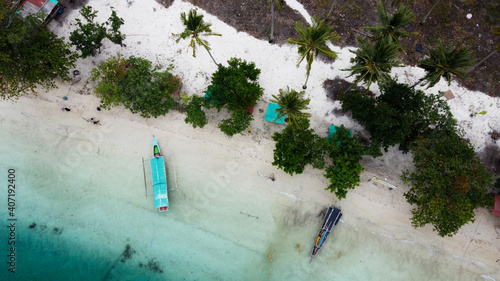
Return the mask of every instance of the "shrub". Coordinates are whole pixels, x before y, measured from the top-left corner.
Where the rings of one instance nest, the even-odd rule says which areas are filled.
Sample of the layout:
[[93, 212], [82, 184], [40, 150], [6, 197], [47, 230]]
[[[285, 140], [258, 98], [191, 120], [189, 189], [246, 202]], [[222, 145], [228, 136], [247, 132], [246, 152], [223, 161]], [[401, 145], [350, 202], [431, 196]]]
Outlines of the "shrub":
[[230, 119], [224, 119], [218, 126], [221, 130], [223, 132], [229, 136], [232, 136], [245, 130], [249, 126], [251, 121], [253, 120], [253, 116], [243, 109], [238, 109], [232, 113]]
[[191, 123], [193, 127], [194, 128], [198, 127], [202, 128], [208, 123], [205, 112], [201, 109], [204, 103], [204, 98], [196, 96], [193, 96], [189, 102], [188, 105], [187, 113], [187, 117], [185, 118], [185, 122], [187, 123]]
[[411, 189], [404, 195], [409, 203], [417, 206], [412, 211], [412, 225], [417, 228], [430, 223], [434, 225], [434, 229], [441, 236], [453, 236], [463, 225], [474, 221], [474, 209], [478, 207], [493, 206], [493, 198], [487, 194], [487, 188], [493, 184], [493, 176], [486, 171], [485, 167], [475, 155], [472, 146], [453, 131], [445, 131], [435, 130], [425, 137], [420, 136], [412, 147], [413, 160], [416, 170], [412, 171], [406, 170], [402, 176], [403, 182], [411, 184]]
[[325, 150], [326, 142], [327, 141], [315, 134], [313, 129], [309, 129], [309, 119], [299, 119], [297, 122], [297, 126], [287, 126], [281, 133], [276, 131], [272, 137], [276, 144], [274, 152], [274, 160], [272, 164], [283, 170], [290, 175], [302, 173], [306, 165], [311, 164], [314, 168], [323, 169], [325, 164]]

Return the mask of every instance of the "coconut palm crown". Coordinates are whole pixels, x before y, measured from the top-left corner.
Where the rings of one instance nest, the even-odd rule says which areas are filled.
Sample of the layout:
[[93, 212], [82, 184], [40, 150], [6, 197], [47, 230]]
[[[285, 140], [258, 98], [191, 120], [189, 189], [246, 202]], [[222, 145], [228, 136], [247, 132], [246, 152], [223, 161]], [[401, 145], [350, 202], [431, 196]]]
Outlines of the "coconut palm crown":
[[444, 77], [450, 85], [452, 74], [464, 79], [469, 71], [466, 67], [474, 65], [475, 61], [469, 57], [473, 53], [468, 47], [461, 47], [461, 43], [454, 47], [451, 43], [445, 47], [440, 40], [436, 49], [426, 46], [426, 48], [431, 56], [418, 62], [418, 66], [426, 71], [426, 75], [419, 81], [425, 81], [423, 85], [428, 84], [428, 88], [433, 86], [440, 81], [441, 77]]
[[299, 45], [298, 52], [301, 56], [297, 66], [298, 67], [303, 60], [306, 59], [307, 63], [306, 67], [307, 75], [303, 88], [307, 89], [307, 82], [309, 77], [312, 64], [315, 56], [322, 54], [334, 59], [337, 57], [337, 53], [328, 49], [326, 42], [341, 38], [337, 33], [332, 31], [333, 27], [325, 23], [325, 20], [319, 20], [313, 17], [312, 20], [312, 26], [306, 28], [305, 26], [297, 22], [295, 24], [295, 28], [301, 38], [289, 38], [288, 43]]
[[399, 67], [403, 64], [394, 58], [398, 55], [399, 46], [393, 43], [391, 44], [384, 41], [379, 41], [373, 44], [366, 39], [358, 36], [357, 41], [359, 48], [355, 51], [349, 50], [356, 55], [350, 62], [355, 64], [347, 69], [342, 69], [345, 71], [351, 71], [351, 73], [348, 77], [355, 75], [356, 77], [353, 85], [355, 85], [362, 81], [367, 84], [368, 90], [372, 82], [377, 82], [381, 88], [383, 86], [392, 79], [389, 75], [392, 67]]
[[309, 110], [308, 104], [309, 106], [310, 99], [304, 99], [305, 91], [298, 92], [295, 90], [290, 90], [288, 86], [286, 89], [280, 89], [279, 92], [280, 92], [278, 96], [272, 95], [273, 99], [269, 100], [272, 102], [277, 104], [282, 108], [276, 109], [277, 117], [274, 121], [275, 121], [284, 116], [288, 116], [288, 123], [291, 125], [298, 126], [297, 120], [311, 117], [311, 114], [302, 112], [302, 110]]
[[410, 24], [415, 21], [415, 17], [410, 9], [404, 5], [400, 5], [397, 9], [393, 14], [388, 14], [386, 8], [382, 2], [380, 2], [377, 7], [378, 17], [380, 22], [375, 26], [366, 26], [361, 28], [370, 32], [374, 36], [372, 40], [376, 41], [381, 40], [386, 40], [389, 44], [394, 42], [398, 44], [402, 47], [399, 38], [408, 36], [411, 34], [417, 34], [414, 32], [409, 32], [402, 30]]
[[193, 47], [193, 57], [196, 57], [196, 46], [199, 45], [203, 46], [205, 48], [216, 65], [218, 64], [213, 57], [210, 51], [211, 49], [207, 40], [200, 38], [202, 36], [221, 36], [221, 34], [215, 33], [210, 29], [211, 23], [206, 23], [203, 19], [203, 15], [198, 15], [196, 9], [191, 9], [186, 17], [186, 13], [181, 13], [181, 20], [185, 26], [185, 30], [180, 34], [176, 34], [172, 33], [172, 36], [179, 38], [175, 41], [178, 43], [181, 39], [185, 39], [191, 36], [191, 41], [189, 47]]

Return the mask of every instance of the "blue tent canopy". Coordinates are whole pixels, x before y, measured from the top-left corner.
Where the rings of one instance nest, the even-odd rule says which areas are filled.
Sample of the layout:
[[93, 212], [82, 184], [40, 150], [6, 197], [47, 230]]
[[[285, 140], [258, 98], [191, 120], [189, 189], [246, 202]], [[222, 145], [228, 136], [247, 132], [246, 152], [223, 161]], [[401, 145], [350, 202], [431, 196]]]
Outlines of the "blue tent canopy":
[[267, 109], [264, 119], [265, 120], [270, 122], [274, 122], [279, 124], [283, 124], [285, 120], [285, 115], [280, 118], [276, 120], [274, 120], [278, 117], [278, 113], [276, 113], [275, 109], [279, 109], [282, 108], [278, 105], [270, 102]]

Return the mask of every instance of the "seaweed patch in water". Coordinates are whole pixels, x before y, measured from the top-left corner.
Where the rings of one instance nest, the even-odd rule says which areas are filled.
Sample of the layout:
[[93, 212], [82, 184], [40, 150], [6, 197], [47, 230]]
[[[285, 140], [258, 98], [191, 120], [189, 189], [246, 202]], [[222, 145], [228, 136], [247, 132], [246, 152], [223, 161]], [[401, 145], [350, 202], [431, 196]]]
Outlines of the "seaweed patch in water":
[[147, 264], [138, 263], [140, 264], [138, 264], [140, 268], [144, 267], [149, 270], [158, 273], [163, 273], [163, 271], [160, 265], [160, 263], [153, 258], [149, 260]]
[[29, 227], [29, 229], [34, 229], [36, 227], [36, 223], [34, 221]]
[[121, 261], [123, 264], [126, 260], [131, 259], [132, 255], [136, 253], [136, 251], [132, 249], [130, 245], [128, 243], [125, 247], [125, 249], [121, 255], [122, 258]]

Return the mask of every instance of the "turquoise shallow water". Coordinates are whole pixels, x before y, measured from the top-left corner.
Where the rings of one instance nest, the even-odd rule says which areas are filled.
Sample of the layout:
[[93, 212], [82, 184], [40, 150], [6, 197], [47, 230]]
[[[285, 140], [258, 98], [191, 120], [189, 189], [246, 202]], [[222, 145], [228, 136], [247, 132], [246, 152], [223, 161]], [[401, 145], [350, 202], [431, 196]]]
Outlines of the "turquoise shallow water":
[[[194, 149], [182, 150], [183, 136], [173, 136], [168, 140], [158, 138], [165, 154], [166, 147], [175, 150], [179, 189], [170, 192], [171, 212], [159, 214], [152, 209], [152, 197], [144, 197], [144, 185], [140, 157], [149, 155], [151, 138], [147, 137], [148, 127], [128, 139], [116, 139], [112, 128], [83, 133], [75, 128], [58, 126], [41, 129], [36, 124], [15, 128], [17, 124], [7, 124], [4, 119], [0, 133], [0, 182], [7, 183], [7, 169], [16, 169], [16, 274], [8, 273], [5, 258], [8, 248], [4, 239], [1, 249], [3, 258], [0, 270], [0, 280], [315, 280], [486, 280], [479, 275], [449, 264], [453, 258], [435, 249], [373, 233], [368, 222], [365, 226], [344, 213], [343, 221], [337, 226], [317, 258], [309, 265], [309, 255], [313, 241], [322, 220], [319, 214], [323, 207], [313, 202], [291, 200], [285, 196], [277, 200], [272, 188], [268, 188], [269, 180], [259, 176], [245, 164], [244, 160], [236, 157], [230, 163], [220, 159], [230, 159], [231, 151], [223, 152], [219, 159], [210, 148], [204, 155]], [[129, 141], [141, 146], [140, 153], [123, 151]], [[3, 219], [7, 217], [7, 206], [4, 202], [0, 213]], [[2, 226], [2, 237], [8, 237], [7, 228]], [[1, 198], [5, 203], [6, 192], [3, 188]], [[208, 148], [218, 145], [207, 143]]]

